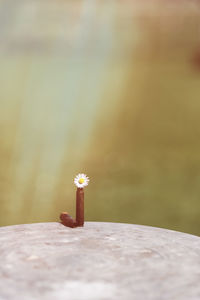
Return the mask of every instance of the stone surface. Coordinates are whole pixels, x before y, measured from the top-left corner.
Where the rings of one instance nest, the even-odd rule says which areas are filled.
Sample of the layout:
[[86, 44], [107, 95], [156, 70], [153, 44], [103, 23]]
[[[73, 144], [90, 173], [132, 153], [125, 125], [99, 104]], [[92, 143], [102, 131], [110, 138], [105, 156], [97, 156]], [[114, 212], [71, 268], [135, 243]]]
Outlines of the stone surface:
[[196, 236], [158, 228], [127, 224], [86, 222], [84, 228], [68, 228], [58, 223], [41, 223], [10, 226], [0, 228], [0, 255], [1, 259], [0, 272], [0, 299], [25, 300], [40, 299], [51, 300], [80, 300], [107, 300], [112, 299], [129, 300], [171, 300], [200, 299], [200, 238]]

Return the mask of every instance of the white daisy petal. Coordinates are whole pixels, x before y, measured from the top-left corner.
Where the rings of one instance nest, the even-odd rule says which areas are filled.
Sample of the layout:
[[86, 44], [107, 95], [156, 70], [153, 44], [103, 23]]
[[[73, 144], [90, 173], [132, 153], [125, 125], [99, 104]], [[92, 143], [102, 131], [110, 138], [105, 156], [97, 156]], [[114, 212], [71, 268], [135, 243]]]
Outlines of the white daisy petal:
[[89, 177], [86, 177], [88, 176], [82, 173], [79, 173], [74, 179], [74, 184], [79, 188], [83, 188], [88, 185], [89, 179]]

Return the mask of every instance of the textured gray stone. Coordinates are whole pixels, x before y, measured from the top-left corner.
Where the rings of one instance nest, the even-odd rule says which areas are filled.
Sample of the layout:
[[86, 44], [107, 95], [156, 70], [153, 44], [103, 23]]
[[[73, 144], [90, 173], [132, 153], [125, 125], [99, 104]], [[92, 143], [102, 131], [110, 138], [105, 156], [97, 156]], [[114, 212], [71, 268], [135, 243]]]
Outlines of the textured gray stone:
[[200, 299], [200, 238], [196, 236], [158, 228], [127, 224], [86, 222], [84, 228], [68, 228], [58, 223], [41, 223], [10, 226], [0, 228], [0, 255], [1, 259], [0, 272], [0, 299], [33, 300], [43, 299], [48, 300], [62, 300], [66, 299], [75, 300], [107, 300], [112, 299], [129, 300], [171, 300]]

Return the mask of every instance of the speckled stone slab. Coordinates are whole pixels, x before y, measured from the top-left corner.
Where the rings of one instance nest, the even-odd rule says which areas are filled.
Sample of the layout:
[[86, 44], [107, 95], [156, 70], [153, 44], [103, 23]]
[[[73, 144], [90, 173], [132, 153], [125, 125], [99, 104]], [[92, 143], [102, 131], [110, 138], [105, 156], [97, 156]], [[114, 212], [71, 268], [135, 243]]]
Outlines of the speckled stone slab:
[[58, 223], [40, 223], [0, 227], [0, 299], [25, 300], [36, 300], [40, 299], [51, 300], [96, 300], [108, 300], [112, 299], [129, 300], [189, 300], [200, 299], [200, 238], [196, 236], [158, 228], [127, 224], [86, 222], [84, 228], [68, 228]]

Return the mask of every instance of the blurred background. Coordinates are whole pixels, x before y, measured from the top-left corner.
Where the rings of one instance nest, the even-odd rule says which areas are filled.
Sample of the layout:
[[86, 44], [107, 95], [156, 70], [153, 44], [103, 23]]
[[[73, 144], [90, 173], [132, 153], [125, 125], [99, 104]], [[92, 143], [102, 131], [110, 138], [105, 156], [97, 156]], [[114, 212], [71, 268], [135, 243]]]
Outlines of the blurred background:
[[86, 173], [91, 179], [89, 186], [85, 190], [85, 216], [87, 221], [100, 221], [134, 223], [168, 228], [200, 235], [200, 1], [187, 0], [112, 0], [108, 1], [96, 0], [17, 0], [0, 0], [0, 222], [1, 226], [24, 223], [58, 221], [60, 212], [66, 211], [75, 216], [75, 187], [73, 183], [74, 176], [80, 172]]

